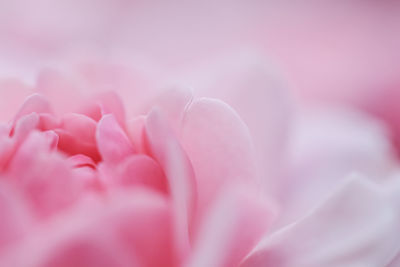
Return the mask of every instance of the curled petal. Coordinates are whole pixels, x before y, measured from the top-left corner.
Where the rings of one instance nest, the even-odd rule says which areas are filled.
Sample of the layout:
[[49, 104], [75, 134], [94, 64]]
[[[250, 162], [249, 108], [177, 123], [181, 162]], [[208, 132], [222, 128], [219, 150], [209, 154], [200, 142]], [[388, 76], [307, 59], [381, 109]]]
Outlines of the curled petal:
[[129, 158], [120, 166], [121, 170], [120, 183], [124, 185], [143, 185], [155, 189], [160, 192], [167, 192], [168, 190], [166, 182], [167, 182], [163, 172], [161, 168], [158, 163], [151, 158], [145, 155], [136, 155]]
[[39, 115], [35, 113], [31, 113], [29, 114], [24, 116], [17, 120], [15, 126], [12, 130], [12, 132], [13, 136], [18, 143], [22, 142], [29, 134], [32, 131], [38, 127], [40, 119], [39, 120]]
[[[79, 267], [90, 266], [147, 266], [151, 267], [164, 266], [169, 267], [174, 265], [174, 257], [171, 251], [170, 211], [167, 200], [154, 192], [138, 189], [133, 191], [119, 192], [112, 194], [106, 199], [88, 199], [51, 222], [31, 233], [28, 239], [21, 243], [2, 260], [7, 266], [26, 267], [32, 267], [43, 266], [47, 267], [60, 266], [75, 266]], [[157, 257], [153, 256], [156, 250]]]
[[218, 198], [211, 208], [204, 220], [196, 241], [193, 254], [187, 266], [192, 267], [200, 267], [204, 266], [215, 267], [222, 267], [237, 266], [244, 257], [254, 248], [257, 243], [266, 232], [273, 218], [275, 213], [269, 203], [261, 199], [255, 191], [245, 186], [228, 186]]
[[17, 150], [10, 162], [8, 173], [9, 179], [20, 188], [38, 214], [46, 216], [59, 209], [67, 206], [77, 197], [81, 189], [81, 184], [73, 175], [71, 168], [63, 157], [56, 152], [51, 151], [54, 144], [54, 134], [44, 133], [33, 131], [24, 141]]
[[146, 117], [144, 116], [139, 116], [127, 122], [127, 131], [130, 138], [130, 139], [139, 153], [144, 153], [146, 152], [146, 148], [144, 140], [145, 133], [144, 132]]
[[91, 157], [93, 160], [98, 161], [100, 157], [97, 149], [95, 136], [96, 132], [97, 123], [92, 119], [84, 115], [72, 113], [70, 113], [63, 116], [61, 120], [60, 127], [55, 130], [60, 138], [58, 148], [66, 153], [70, 155], [83, 154]]
[[113, 114], [116, 119], [121, 126], [125, 126], [125, 112], [124, 107], [122, 101], [118, 95], [114, 92], [112, 91], [108, 91], [110, 92], [105, 92], [97, 96], [97, 102], [99, 105], [101, 109], [101, 113], [103, 116], [107, 114]]
[[104, 116], [99, 122], [97, 128], [96, 137], [98, 148], [102, 158], [105, 162], [114, 163], [122, 162], [126, 157], [136, 152], [132, 145], [129, 139], [121, 127], [116, 120], [113, 115], [109, 114]]
[[33, 94], [27, 98], [22, 106], [16, 115], [14, 121], [18, 120], [20, 118], [25, 115], [28, 115], [34, 112], [39, 114], [44, 113], [52, 113], [52, 110], [49, 102], [44, 97], [39, 94]]
[[70, 113], [63, 116], [61, 124], [61, 128], [63, 129], [82, 142], [89, 143], [95, 143], [95, 134], [97, 125], [94, 120], [86, 116], [79, 114], [74, 113]]
[[75, 155], [68, 158], [68, 160], [74, 168], [75, 167], [83, 167], [85, 166], [95, 168], [96, 166], [96, 165], [92, 158], [89, 157], [81, 154], [77, 154], [79, 155]]
[[293, 114], [292, 100], [290, 96], [289, 87], [284, 77], [280, 77], [279, 73], [273, 65], [264, 64], [270, 60], [264, 58], [262, 54], [255, 53], [246, 54], [236, 53], [223, 60], [216, 61], [213, 68], [208, 68], [202, 72], [201, 76], [192, 78], [194, 88], [199, 88], [199, 94], [203, 96], [214, 97], [225, 102], [235, 110], [248, 127], [255, 146], [256, 158], [262, 177], [262, 185], [265, 192], [274, 194], [279, 188], [279, 184], [274, 177], [280, 175], [281, 166], [285, 159], [284, 155]]
[[244, 183], [257, 183], [257, 177], [253, 145], [247, 128], [234, 111], [227, 105], [221, 101], [209, 99], [200, 99], [193, 102], [188, 108], [185, 115], [182, 127], [182, 144], [190, 159], [194, 169], [197, 185], [199, 202], [198, 207], [201, 212], [212, 202], [226, 184], [236, 181], [240, 181]]
[[8, 183], [1, 181], [0, 186], [0, 252], [4, 248], [12, 244], [25, 235], [33, 223], [33, 217], [30, 213], [28, 207], [24, 201], [21, 195]]
[[159, 96], [152, 102], [152, 107], [156, 107], [162, 110], [165, 116], [168, 120], [169, 124], [179, 138], [182, 121], [185, 114], [185, 110], [190, 104], [193, 98], [193, 94], [189, 89], [181, 88], [176, 88], [174, 89], [170, 89], [164, 92]]
[[44, 113], [40, 114], [39, 115], [39, 123], [38, 128], [43, 131], [48, 130], [52, 130], [60, 127], [61, 122], [60, 122], [59, 118], [58, 118], [52, 114]]
[[189, 248], [189, 240], [190, 222], [193, 216], [196, 200], [196, 186], [192, 166], [190, 162], [168, 124], [167, 120], [160, 111], [155, 109], [148, 116], [146, 123], [146, 137], [151, 153], [161, 166], [166, 176], [174, 207], [174, 221], [176, 241], [176, 248], [181, 256], [185, 255]]
[[327, 267], [348, 266], [387, 266], [399, 252], [400, 242], [398, 227], [400, 221], [399, 212], [399, 201], [400, 185], [397, 181], [388, 183], [384, 185], [374, 183], [362, 178], [350, 178], [324, 202], [314, 210], [297, 221], [264, 239], [241, 266], [246, 267], [290, 267], [294, 266], [301, 267], [318, 267], [323, 266]]

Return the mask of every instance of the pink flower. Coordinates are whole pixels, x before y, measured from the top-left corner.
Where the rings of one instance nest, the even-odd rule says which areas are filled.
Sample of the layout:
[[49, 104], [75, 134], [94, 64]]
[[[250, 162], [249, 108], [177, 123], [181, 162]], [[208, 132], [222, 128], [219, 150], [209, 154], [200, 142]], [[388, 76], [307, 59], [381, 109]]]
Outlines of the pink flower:
[[[33, 88], [13, 80], [3, 81], [0, 116], [11, 119], [0, 127], [0, 266], [223, 266], [267, 267], [370, 266], [397, 267], [399, 254], [398, 221], [398, 197], [400, 190], [395, 157], [384, 126], [357, 111], [325, 108], [296, 109], [285, 92], [285, 86], [261, 64], [237, 60], [238, 65], [221, 63], [226, 67], [193, 76], [187, 80], [203, 89], [193, 92], [182, 89], [160, 90], [145, 78], [119, 66], [83, 65], [78, 73], [63, 75], [54, 71], [43, 71]], [[198, 96], [203, 94], [225, 99], [240, 115], [222, 101]], [[17, 102], [24, 102], [18, 110], [12, 110]]]
[[[345, 266], [398, 267], [400, 263], [399, 201], [400, 189], [397, 151], [400, 147], [399, 84], [399, 35], [394, 33], [399, 26], [398, 5], [395, 1], [359, 1], [292, 4], [237, 1], [196, 1], [181, 2], [110, 0], [27, 1], [17, 0], [0, 3], [0, 73], [15, 74], [22, 80], [29, 80], [39, 68], [93, 56], [99, 62], [79, 66], [72, 72], [43, 71], [32, 88], [15, 79], [0, 82], [0, 184], [0, 266], [153, 266], [330, 267]], [[193, 87], [193, 91], [177, 89], [162, 91], [171, 79]], [[120, 66], [103, 64], [102, 60], [134, 64], [133, 71]]]
[[[261, 194], [253, 144], [247, 127], [232, 108], [220, 100], [193, 97], [190, 91], [176, 89], [163, 92], [154, 97], [151, 92], [134, 93], [135, 83], [119, 77], [111, 82], [132, 88], [130, 94], [124, 96], [130, 113], [128, 117], [119, 95], [111, 91], [99, 92], [87, 73], [81, 74], [70, 80], [55, 72], [42, 73], [33, 89], [10, 80], [2, 85], [2, 92], [11, 105], [1, 110], [2, 117], [10, 117], [9, 123], [1, 125], [0, 132], [0, 266], [222, 266], [236, 266], [245, 258], [268, 230], [274, 216], [272, 204]], [[9, 113], [17, 102], [32, 91], [36, 93], [30, 95], [12, 117]], [[85, 94], [83, 90], [76, 90], [86, 86], [95, 91]], [[140, 98], [153, 99], [147, 103]]]

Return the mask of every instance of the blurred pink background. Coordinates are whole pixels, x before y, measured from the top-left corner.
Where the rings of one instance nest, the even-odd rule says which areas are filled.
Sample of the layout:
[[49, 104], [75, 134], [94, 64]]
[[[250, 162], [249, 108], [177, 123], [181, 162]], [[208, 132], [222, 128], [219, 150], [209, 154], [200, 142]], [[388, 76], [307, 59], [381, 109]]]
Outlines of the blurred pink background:
[[0, 38], [1, 74], [19, 75], [22, 70], [27, 77], [33, 77], [40, 67], [58, 64], [63, 59], [88, 57], [126, 63], [163, 75], [176, 75], [178, 81], [188, 69], [211, 64], [217, 59], [251, 54], [256, 55], [281, 72], [303, 98], [312, 99], [350, 99], [356, 90], [374, 90], [381, 87], [395, 87], [399, 84], [400, 46], [400, 3], [396, 1], [218, 1], [147, 1], [111, 0], [68, 0], [56, 1], [46, 0], [30, 1], [17, 0], [0, 2]]
[[[390, 125], [397, 143], [400, 135], [400, 120], [395, 115], [399, 110], [396, 99], [400, 94], [400, 51], [400, 1], [394, 1], [233, 1], [164, 1], [96, 0], [44, 0], [32, 1], [0, 1], [0, 75], [23, 77], [28, 81], [34, 81], [42, 68], [53, 67], [61, 68], [75, 63], [91, 61], [126, 65], [135, 69], [139, 77], [153, 81], [161, 88], [171, 84], [179, 84], [201, 91], [212, 75], [217, 76], [229, 68], [236, 69], [236, 76], [245, 76], [251, 66], [258, 65], [268, 70], [272, 80], [279, 80], [299, 104], [351, 104], [381, 118]], [[233, 75], [228, 70], [226, 75]]]

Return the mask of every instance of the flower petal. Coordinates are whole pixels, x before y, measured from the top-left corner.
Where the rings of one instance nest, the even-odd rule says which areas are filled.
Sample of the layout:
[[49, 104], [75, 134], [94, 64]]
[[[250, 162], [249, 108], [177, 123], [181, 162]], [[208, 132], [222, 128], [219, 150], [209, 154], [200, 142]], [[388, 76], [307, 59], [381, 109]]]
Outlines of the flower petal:
[[113, 115], [109, 114], [104, 116], [99, 122], [97, 128], [96, 137], [98, 148], [102, 158], [104, 161], [112, 164], [121, 162], [127, 157], [136, 152], [132, 145], [129, 139]]
[[397, 177], [395, 181], [383, 185], [374, 183], [362, 178], [351, 178], [316, 209], [301, 219], [270, 236], [266, 238], [244, 262], [241, 266], [246, 267], [309, 267], [366, 266], [385, 266], [390, 263], [399, 252], [400, 242], [398, 227], [400, 221], [399, 212], [399, 204], [400, 186]]
[[151, 103], [151, 107], [156, 107], [162, 110], [169, 122], [169, 124], [174, 131], [179, 137], [182, 121], [185, 114], [185, 110], [191, 102], [193, 98], [193, 93], [189, 89], [183, 88], [173, 88], [175, 89], [170, 89], [163, 92]]
[[15, 126], [12, 131], [13, 135], [13, 137], [17, 142], [18, 143], [22, 142], [28, 135], [29, 133], [38, 127], [40, 119], [39, 118], [38, 114], [34, 113], [29, 114], [22, 117], [16, 121]]
[[299, 112], [293, 125], [287, 148], [287, 159], [285, 163], [286, 171], [286, 176], [280, 180], [280, 196], [285, 212], [280, 219], [280, 225], [289, 223], [307, 213], [317, 205], [319, 201], [329, 195], [333, 189], [344, 180], [349, 173], [357, 172], [375, 180], [381, 180], [396, 167], [395, 155], [384, 125], [359, 112], [350, 110], [318, 108]]
[[68, 113], [62, 117], [61, 128], [63, 129], [76, 138], [81, 142], [88, 143], [94, 143], [96, 142], [95, 138], [95, 134], [97, 125], [94, 120], [84, 115], [73, 113]]
[[44, 113], [52, 113], [52, 110], [49, 102], [42, 96], [38, 94], [33, 94], [27, 98], [16, 115], [14, 121], [16, 121], [20, 118], [25, 115], [28, 115], [34, 112], [39, 114]]
[[259, 194], [250, 188], [243, 186], [236, 185], [229, 187], [223, 191], [211, 208], [204, 220], [196, 241], [194, 245], [193, 254], [187, 266], [192, 267], [200, 267], [204, 266], [213, 267], [222, 267], [237, 266], [240, 262], [250, 251], [264, 235], [274, 216], [274, 212], [267, 202], [259, 198]]
[[18, 191], [17, 191], [8, 183], [3, 180], [0, 183], [0, 250], [12, 244], [20, 238], [24, 236], [29, 228], [33, 223], [33, 217]]
[[145, 155], [134, 155], [129, 158], [120, 166], [121, 170], [120, 183], [125, 186], [134, 185], [142, 185], [147, 186], [160, 192], [164, 193], [168, 191], [166, 179], [162, 170], [158, 163], [151, 158]]
[[146, 117], [141, 115], [127, 122], [127, 131], [130, 139], [139, 153], [145, 153], [146, 151], [146, 147], [144, 142], [144, 138], [145, 134], [144, 132]]
[[33, 131], [18, 148], [10, 162], [7, 174], [12, 182], [18, 185], [26, 197], [30, 200], [29, 202], [40, 216], [46, 216], [59, 209], [65, 207], [75, 200], [80, 192], [82, 184], [74, 177], [71, 169], [66, 160], [57, 152], [51, 151], [54, 144], [54, 135], [41, 132]]
[[[87, 200], [31, 233], [29, 237], [21, 243], [3, 259], [7, 266], [26, 267], [75, 266], [79, 267], [90, 266], [147, 266], [151, 267], [164, 266], [173, 266], [174, 258], [172, 251], [172, 241], [170, 219], [170, 212], [167, 200], [161, 195], [142, 189], [115, 192], [106, 198], [100, 197]], [[157, 258], [153, 255], [157, 250]]]
[[221, 101], [209, 99], [200, 99], [193, 102], [188, 108], [185, 115], [182, 127], [182, 144], [190, 159], [193, 165], [197, 184], [199, 202], [198, 207], [201, 213], [215, 198], [226, 184], [236, 181], [240, 181], [246, 183], [257, 183], [257, 177], [253, 145], [247, 128], [234, 111], [227, 105]]
[[121, 126], [123, 127], [125, 124], [125, 112], [124, 107], [122, 101], [118, 95], [113, 91], [108, 91], [97, 95], [95, 98], [101, 109], [101, 113], [103, 116], [107, 114], [113, 114], [116, 119]]
[[218, 60], [211, 69], [207, 66], [207, 70], [198, 73], [204, 73], [199, 77], [193, 78], [191, 83], [194, 88], [198, 89], [198, 95], [203, 96], [217, 98], [225, 102], [233, 108], [248, 127], [255, 147], [257, 164], [262, 176], [262, 186], [265, 191], [271, 194], [275, 194], [278, 186], [275, 177], [280, 175], [281, 164], [284, 159], [284, 154], [287, 141], [292, 114], [292, 105], [287, 83], [279, 74], [274, 67], [266, 64], [269, 60], [257, 53], [253, 54], [243, 53], [239, 52], [232, 55], [231, 54], [223, 60]]
[[169, 189], [174, 207], [174, 221], [176, 241], [175, 245], [179, 255], [184, 256], [188, 252], [189, 246], [189, 240], [190, 222], [192, 218], [194, 210], [196, 198], [196, 185], [192, 167], [190, 162], [168, 124], [167, 120], [159, 110], [155, 109], [148, 116], [145, 127], [146, 133], [146, 137], [151, 153], [161, 166], [164, 172], [168, 182]]

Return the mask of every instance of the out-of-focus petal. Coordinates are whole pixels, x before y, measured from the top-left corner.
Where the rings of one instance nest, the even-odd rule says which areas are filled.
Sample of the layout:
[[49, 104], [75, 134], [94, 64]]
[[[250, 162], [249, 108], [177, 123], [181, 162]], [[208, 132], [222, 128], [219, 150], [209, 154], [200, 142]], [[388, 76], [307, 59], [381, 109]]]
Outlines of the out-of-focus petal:
[[126, 186], [143, 185], [164, 193], [168, 191], [167, 185], [167, 181], [163, 172], [163, 171], [157, 162], [156, 162], [151, 158], [145, 155], [134, 155], [129, 158], [118, 167], [122, 170], [121, 171], [120, 177], [118, 182], [123, 185]]
[[330, 109], [318, 109], [305, 110], [298, 113], [290, 135], [288, 146], [288, 156], [285, 161], [286, 167], [286, 176], [280, 180], [280, 193], [279, 197], [282, 201], [284, 212], [280, 219], [280, 223], [287, 223], [310, 211], [322, 199], [331, 193], [332, 189], [342, 182], [348, 174], [357, 172], [375, 180], [381, 180], [389, 174], [395, 167], [395, 154], [387, 135], [387, 131], [383, 125], [377, 121], [354, 110]]
[[176, 239], [175, 245], [179, 255], [184, 258], [189, 248], [189, 242], [190, 222], [192, 219], [196, 204], [196, 183], [191, 163], [169, 126], [167, 120], [159, 110], [155, 109], [148, 116], [145, 127], [146, 137], [150, 151], [154, 157], [159, 163], [164, 171], [166, 177], [174, 208], [174, 223], [175, 227], [174, 232]]
[[42, 96], [38, 94], [33, 94], [27, 98], [17, 113], [15, 117], [15, 121], [16, 121], [20, 118], [25, 115], [28, 115], [34, 112], [39, 114], [42, 113], [52, 113], [52, 109], [47, 99]]
[[28, 207], [19, 193], [8, 183], [4, 181], [1, 181], [0, 186], [0, 251], [4, 251], [2, 250], [22, 237], [26, 234], [28, 229], [33, 226], [33, 218], [29, 211]]
[[236, 181], [240, 181], [244, 183], [257, 183], [256, 165], [253, 146], [250, 135], [247, 128], [234, 111], [227, 105], [221, 101], [209, 99], [200, 99], [195, 101], [187, 108], [182, 127], [182, 135], [181, 142], [193, 166], [195, 174], [199, 199], [198, 206], [200, 215], [220, 192], [221, 189], [228, 184]]
[[100, 93], [94, 98], [99, 105], [101, 109], [101, 112], [103, 116], [107, 114], [112, 114], [121, 126], [122, 128], [125, 124], [125, 113], [124, 106], [121, 99], [120, 98], [114, 91], [110, 91], [106, 92]]
[[95, 168], [96, 166], [96, 165], [92, 158], [89, 157], [81, 154], [77, 154], [79, 155], [75, 155], [68, 158], [69, 163], [71, 163], [71, 166], [76, 167], [83, 167], [83, 166]]
[[179, 137], [181, 127], [183, 118], [185, 114], [185, 110], [190, 104], [193, 98], [192, 90], [181, 88], [176, 88], [174, 89], [170, 89], [163, 92], [155, 99], [151, 103], [150, 108], [149, 106], [149, 111], [154, 107], [161, 109], [167, 118], [171, 127], [178, 136]]
[[205, 266], [212, 267], [224, 267], [237, 266], [245, 255], [246, 256], [266, 232], [274, 216], [274, 212], [271, 205], [259, 197], [259, 193], [245, 186], [231, 185], [226, 187], [210, 209], [203, 221], [200, 232], [199, 232], [193, 249], [193, 254], [187, 266], [192, 267], [201, 267]]
[[140, 153], [145, 153], [146, 149], [145, 142], [144, 143], [145, 129], [144, 131], [146, 118], [145, 116], [139, 116], [127, 122], [127, 132], [130, 139], [134, 146], [138, 151]]
[[113, 115], [110, 114], [106, 115], [99, 121], [97, 129], [96, 138], [99, 151], [104, 161], [112, 164], [121, 162], [127, 157], [135, 152], [135, 150], [132, 145], [129, 139]]
[[24, 116], [17, 120], [15, 124], [15, 128], [13, 130], [13, 136], [18, 144], [21, 142], [27, 137], [30, 132], [38, 127], [40, 119], [39, 120], [39, 115], [35, 113], [31, 113], [29, 114]]
[[79, 114], [73, 113], [69, 113], [62, 117], [62, 118], [60, 127], [74, 137], [80, 141], [78, 142], [90, 143], [94, 143], [96, 142], [95, 138], [95, 134], [97, 125], [94, 120], [86, 116]]
[[279, 174], [285, 150], [292, 117], [292, 101], [289, 94], [289, 84], [280, 74], [275, 66], [264, 64], [269, 61], [260, 54], [239, 52], [234, 55], [217, 61], [211, 66], [207, 65], [205, 70], [196, 71], [194, 77], [190, 78], [187, 82], [192, 85], [197, 95], [217, 98], [227, 103], [233, 108], [248, 127], [255, 147], [258, 167], [261, 172], [263, 185], [266, 192], [271, 193], [276, 193], [276, 178]]
[[31, 267], [102, 266], [147, 266], [151, 267], [162, 266], [173, 266], [172, 242], [170, 218], [170, 212], [167, 200], [160, 195], [143, 189], [138, 189], [113, 193], [106, 199], [92, 199], [61, 215], [51, 222], [33, 232], [30, 237], [10, 251], [1, 266]]
[[265, 238], [241, 266], [246, 267], [294, 267], [334, 267], [341, 266], [345, 267], [362, 266], [387, 266], [399, 252], [400, 244], [400, 238], [398, 227], [400, 221], [399, 212], [399, 203], [400, 185], [398, 181], [393, 181], [383, 184], [374, 183], [362, 178], [350, 178], [325, 201], [314, 210], [292, 224], [270, 236]]
[[66, 206], [72, 202], [78, 195], [81, 189], [81, 184], [72, 174], [70, 167], [63, 157], [56, 152], [51, 151], [54, 143], [54, 137], [45, 133], [33, 131], [22, 143], [14, 155], [9, 165], [9, 169], [7, 173], [9, 179], [19, 187], [20, 187], [25, 196], [30, 200], [29, 202], [39, 215], [47, 215], [54, 211]]

